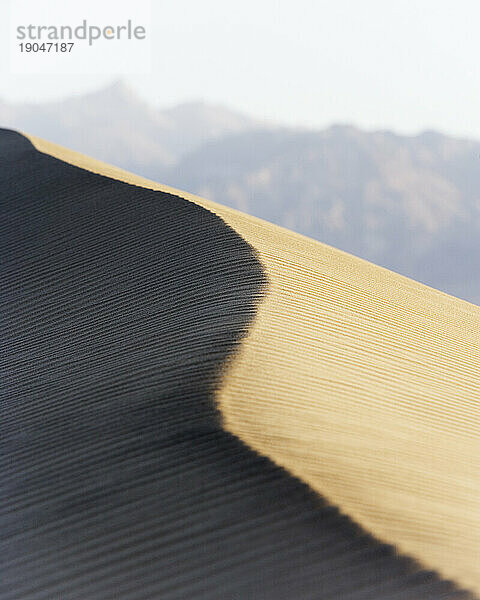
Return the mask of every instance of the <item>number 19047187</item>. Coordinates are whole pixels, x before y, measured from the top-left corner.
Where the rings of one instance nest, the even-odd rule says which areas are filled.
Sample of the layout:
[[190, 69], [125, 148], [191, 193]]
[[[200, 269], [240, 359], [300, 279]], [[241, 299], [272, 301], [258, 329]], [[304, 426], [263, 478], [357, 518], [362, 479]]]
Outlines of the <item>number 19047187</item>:
[[39, 43], [35, 42], [33, 43], [29, 42], [23, 43], [19, 43], [20, 52], [57, 52], [66, 53], [71, 51], [74, 45], [75, 44], [72, 42], [67, 43], [63, 42], [62, 43], [54, 42], [56, 43], [48, 42]]

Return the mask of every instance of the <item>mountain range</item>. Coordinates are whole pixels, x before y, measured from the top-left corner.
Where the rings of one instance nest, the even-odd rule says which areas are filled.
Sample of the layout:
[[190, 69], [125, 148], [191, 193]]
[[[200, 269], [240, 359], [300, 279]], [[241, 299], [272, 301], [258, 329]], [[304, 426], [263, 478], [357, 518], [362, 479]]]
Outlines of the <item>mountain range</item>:
[[349, 125], [335, 125], [323, 130], [296, 129], [262, 122], [223, 107], [193, 101], [162, 111], [146, 104], [120, 81], [96, 92], [59, 101], [41, 104], [17, 105], [0, 102], [0, 126], [28, 132], [169, 185], [195, 193], [287, 227], [474, 303], [480, 303], [480, 142], [450, 137], [428, 130], [416, 136], [403, 136], [387, 131], [365, 131]]

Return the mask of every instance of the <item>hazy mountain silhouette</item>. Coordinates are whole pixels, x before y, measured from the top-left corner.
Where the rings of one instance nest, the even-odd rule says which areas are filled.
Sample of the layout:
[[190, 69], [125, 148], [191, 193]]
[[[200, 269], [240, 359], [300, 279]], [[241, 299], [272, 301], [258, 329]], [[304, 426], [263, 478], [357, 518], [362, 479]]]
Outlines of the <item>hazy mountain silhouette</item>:
[[253, 120], [221, 107], [208, 106], [201, 102], [185, 104], [163, 111], [153, 109], [140, 99], [120, 80], [108, 87], [92, 93], [50, 103], [14, 106], [0, 103], [0, 124], [4, 127], [13, 127], [63, 145], [80, 152], [87, 153], [101, 160], [139, 172], [148, 172], [174, 164], [182, 155], [196, 148], [204, 142], [227, 134], [251, 129], [257, 126]]
[[0, 125], [27, 131], [160, 181], [207, 197], [293, 229], [480, 305], [480, 142], [460, 140], [427, 131], [415, 137], [400, 136], [389, 132], [367, 132], [348, 126], [334, 126], [320, 132], [267, 126], [228, 109], [197, 103], [184, 104], [167, 110], [156, 110], [141, 101], [120, 82], [98, 92], [50, 104], [15, 106], [0, 104]]

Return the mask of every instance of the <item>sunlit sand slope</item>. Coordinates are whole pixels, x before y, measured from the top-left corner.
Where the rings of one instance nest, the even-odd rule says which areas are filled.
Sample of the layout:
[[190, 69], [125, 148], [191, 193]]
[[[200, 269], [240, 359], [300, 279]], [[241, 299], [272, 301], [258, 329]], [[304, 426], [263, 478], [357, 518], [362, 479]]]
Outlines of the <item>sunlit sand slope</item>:
[[[236, 314], [236, 306], [242, 306], [209, 381], [212, 403], [220, 412], [218, 435], [229, 434], [229, 445], [236, 439], [272, 462], [256, 466], [280, 476], [272, 463], [301, 480], [317, 493], [320, 513], [333, 505], [372, 537], [367, 544], [376, 555], [384, 542], [438, 576], [410, 578], [417, 569], [391, 554], [382, 566], [359, 562], [352, 571], [376, 572], [375, 583], [355, 584], [349, 569], [337, 580], [351, 579], [353, 586], [347, 590], [328, 588], [337, 597], [419, 598], [458, 597], [454, 588], [436, 588], [442, 577], [474, 592], [480, 593], [480, 308], [434, 290], [312, 240], [222, 206], [146, 180], [30, 136], [36, 150], [90, 172], [150, 190], [181, 198], [220, 218], [237, 236], [243, 258], [235, 259], [237, 250], [221, 245], [232, 261], [219, 267], [219, 282], [227, 271], [231, 273], [223, 288], [205, 297], [221, 311], [229, 292], [238, 299], [222, 315]], [[244, 597], [311, 598], [315, 589], [301, 563], [296, 567], [307, 588], [303, 597], [297, 583], [284, 583], [268, 594], [265, 587]], [[283, 537], [302, 548], [302, 534], [285, 529]], [[312, 551], [308, 568], [332, 559]], [[389, 571], [399, 588], [382, 590], [379, 581], [390, 582]], [[297, 513], [316, 511], [308, 504], [292, 505]], [[315, 540], [321, 540], [321, 527], [311, 525]], [[353, 547], [356, 534], [352, 530], [347, 536]], [[239, 451], [225, 448], [224, 457]], [[316, 542], [305, 537], [305, 548]], [[214, 446], [221, 449], [224, 442], [216, 441]]]

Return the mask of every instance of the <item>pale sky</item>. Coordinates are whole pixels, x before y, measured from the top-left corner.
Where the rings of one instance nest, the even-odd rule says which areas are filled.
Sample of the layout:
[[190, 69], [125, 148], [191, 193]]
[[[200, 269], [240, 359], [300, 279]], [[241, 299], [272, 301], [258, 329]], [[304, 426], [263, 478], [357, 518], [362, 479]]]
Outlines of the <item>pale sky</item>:
[[[151, 21], [152, 73], [147, 75], [124, 75], [123, 79], [146, 100], [160, 108], [195, 99], [225, 105], [257, 117], [286, 124], [321, 127], [336, 123], [350, 123], [367, 129], [386, 128], [402, 133], [414, 133], [426, 129], [434, 129], [456, 135], [480, 138], [480, 2], [476, 0], [234, 0], [153, 0]], [[86, 74], [19, 75], [10, 73], [8, 64], [0, 57], [0, 98], [9, 102], [40, 101], [88, 92], [118, 78], [116, 73], [88, 74], [89, 64], [85, 65]], [[3, 40], [8, 37], [5, 0], [0, 0], [0, 18]], [[97, 0], [114, 14], [119, 1]], [[79, 1], [63, 0], [62, 5], [78, 9]], [[135, 18], [135, 0], [125, 3]]]

